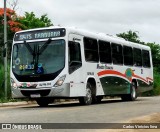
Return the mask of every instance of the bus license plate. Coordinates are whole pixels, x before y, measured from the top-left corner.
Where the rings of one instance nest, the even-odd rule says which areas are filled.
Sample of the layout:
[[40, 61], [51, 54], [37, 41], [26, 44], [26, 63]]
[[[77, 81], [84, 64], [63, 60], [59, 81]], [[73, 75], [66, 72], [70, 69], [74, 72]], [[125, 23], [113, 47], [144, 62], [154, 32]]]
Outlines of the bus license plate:
[[30, 97], [33, 98], [38, 98], [42, 96], [39, 94], [31, 94]]

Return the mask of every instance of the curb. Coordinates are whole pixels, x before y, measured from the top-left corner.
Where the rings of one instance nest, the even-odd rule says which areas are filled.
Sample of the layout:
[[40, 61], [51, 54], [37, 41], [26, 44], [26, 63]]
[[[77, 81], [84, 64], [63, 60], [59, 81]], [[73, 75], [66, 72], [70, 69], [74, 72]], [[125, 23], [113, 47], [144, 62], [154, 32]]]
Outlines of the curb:
[[23, 101], [19, 102], [12, 102], [4, 103], [0, 103], [0, 107], [14, 106], [27, 105], [31, 104], [35, 104], [35, 101]]
[[[19, 102], [10, 102], [4, 103], [0, 103], [0, 108], [3, 107], [17, 106], [29, 105], [33, 104], [37, 104], [36, 101], [21, 101]], [[64, 99], [59, 99], [55, 101], [54, 104], [60, 104], [67, 103], [71, 103], [72, 102], [73, 103], [77, 101], [75, 100], [74, 99], [69, 101]]]
[[[30, 101], [24, 101], [14, 102], [0, 103], [0, 108], [3, 107], [16, 106], [29, 105], [33, 104], [37, 104], [36, 101], [32, 101], [34, 100]], [[56, 104], [60, 104], [73, 103], [77, 103], [77, 99], [68, 99], [70, 100], [66, 99], [55, 99], [57, 100], [53, 103]]]

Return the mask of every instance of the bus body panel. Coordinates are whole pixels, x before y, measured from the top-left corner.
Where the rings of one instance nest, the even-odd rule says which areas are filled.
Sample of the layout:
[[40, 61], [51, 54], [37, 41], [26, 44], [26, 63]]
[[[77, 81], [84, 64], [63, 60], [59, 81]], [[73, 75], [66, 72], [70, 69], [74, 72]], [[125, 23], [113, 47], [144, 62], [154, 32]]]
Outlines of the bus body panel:
[[[17, 88], [11, 87], [12, 91], [12, 97], [15, 98], [38, 97], [51, 97], [55, 98], [72, 97], [84, 97], [86, 93], [86, 86], [89, 79], [95, 80], [96, 88], [96, 96], [104, 95], [108, 95], [112, 96], [117, 95], [130, 94], [130, 88], [133, 80], [135, 81], [138, 88], [137, 91], [139, 93], [151, 90], [153, 87], [153, 68], [151, 56], [151, 51], [149, 47], [122, 40], [117, 38], [112, 37], [102, 34], [96, 34], [72, 28], [66, 28], [66, 34], [64, 37], [56, 38], [51, 38], [52, 40], [63, 39], [65, 40], [65, 67], [57, 77], [53, 80], [48, 81], [30, 82], [19, 82], [14, 75], [11, 67], [10, 71], [12, 80], [14, 80], [14, 84], [17, 86], [24, 84], [26, 86], [22, 88]], [[131, 66], [127, 66], [123, 64], [121, 65], [116, 65], [112, 63], [101, 63], [100, 61], [96, 63], [94, 62], [90, 62], [86, 61], [85, 56], [84, 37], [92, 38], [97, 40], [97, 41], [101, 40], [103, 41], [110, 42], [110, 44], [114, 43], [119, 44], [123, 46], [128, 46], [140, 49], [149, 51], [150, 57], [150, 68]], [[73, 72], [69, 74], [69, 46], [68, 42], [74, 42], [80, 45], [80, 47], [82, 66]], [[55, 86], [58, 80], [65, 76], [64, 83], [60, 86]], [[38, 41], [42, 41], [42, 39], [38, 40], [28, 40], [27, 43]], [[18, 43], [22, 43], [18, 41], [14, 41], [13, 44]], [[31, 85], [35, 86], [37, 87], [27, 87]], [[53, 28], [43, 28], [46, 29], [55, 29]], [[31, 29], [27, 31], [32, 31]], [[12, 66], [12, 59], [11, 64]]]

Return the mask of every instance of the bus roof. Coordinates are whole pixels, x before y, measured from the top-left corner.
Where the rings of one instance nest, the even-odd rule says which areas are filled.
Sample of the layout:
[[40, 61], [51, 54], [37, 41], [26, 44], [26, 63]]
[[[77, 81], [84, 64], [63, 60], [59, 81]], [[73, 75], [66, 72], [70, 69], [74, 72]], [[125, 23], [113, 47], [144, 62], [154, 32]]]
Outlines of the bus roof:
[[138, 48], [142, 48], [145, 49], [150, 50], [150, 47], [146, 45], [141, 44], [132, 42], [130, 41], [128, 41], [122, 38], [115, 36], [103, 33], [96, 33], [81, 29], [69, 27], [64, 29], [68, 30], [68, 32], [78, 34], [86, 37], [98, 39], [104, 41], [106, 41], [119, 44], [127, 45], [127, 46], [131, 45]]
[[125, 40], [125, 39], [115, 36], [103, 33], [96, 33], [92, 32], [82, 29], [80, 29], [76, 27], [66, 27], [54, 26], [50, 26], [52, 27], [47, 27], [39, 28], [24, 30], [16, 32], [17, 33], [22, 33], [32, 31], [44, 30], [51, 29], [62, 29], [60, 28], [66, 29], [66, 33], [71, 33], [81, 35], [86, 37], [98, 39], [104, 41], [106, 41], [119, 44], [128, 45], [126, 46], [132, 45], [134, 47], [141, 48], [145, 49], [150, 50], [150, 47], [142, 44], [132, 42], [128, 41]]

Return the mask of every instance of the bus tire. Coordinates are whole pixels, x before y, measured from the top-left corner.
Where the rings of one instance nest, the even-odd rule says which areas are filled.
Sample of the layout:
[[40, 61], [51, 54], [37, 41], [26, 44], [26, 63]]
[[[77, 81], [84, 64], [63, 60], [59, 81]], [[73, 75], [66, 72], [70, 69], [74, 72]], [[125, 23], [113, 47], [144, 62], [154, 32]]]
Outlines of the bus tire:
[[96, 104], [101, 103], [101, 101], [103, 98], [103, 96], [94, 96], [96, 95], [92, 96], [92, 104]]
[[131, 93], [130, 91], [130, 94], [120, 96], [122, 97], [120, 98], [124, 101], [135, 101], [137, 97], [137, 90], [135, 82], [132, 82], [130, 89]]
[[85, 105], [90, 105], [92, 102], [92, 92], [91, 88], [92, 88], [91, 84], [88, 82], [86, 86], [86, 96], [84, 97], [80, 97], [79, 100], [80, 104]]
[[137, 90], [135, 82], [132, 82], [131, 87], [131, 93], [129, 95], [129, 100], [131, 101], [135, 101], [137, 97]]
[[37, 99], [36, 100], [37, 104], [41, 107], [47, 107], [48, 105], [49, 104], [53, 102], [54, 102], [54, 100], [50, 98], [39, 98]]
[[101, 103], [101, 101], [103, 98], [103, 96], [98, 96], [96, 97], [97, 99], [97, 103]]

